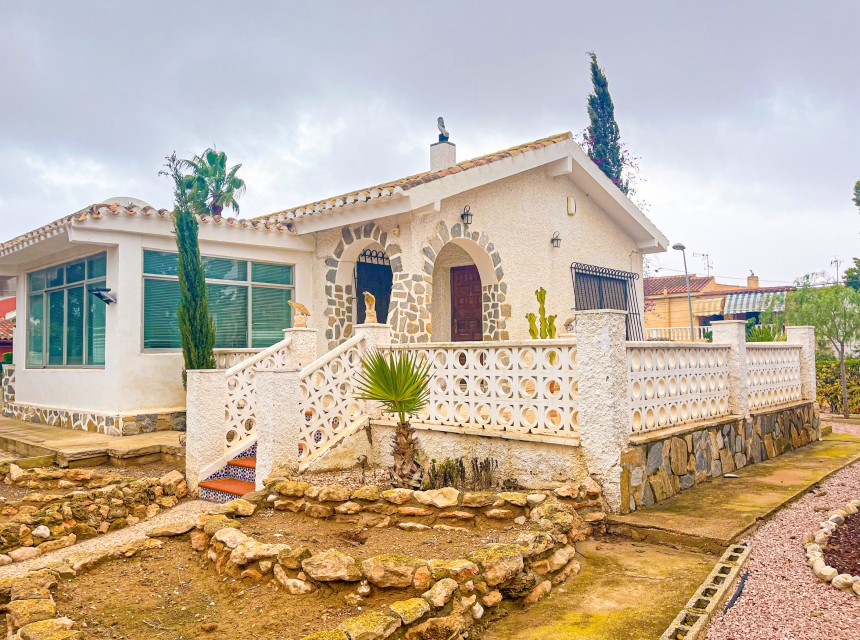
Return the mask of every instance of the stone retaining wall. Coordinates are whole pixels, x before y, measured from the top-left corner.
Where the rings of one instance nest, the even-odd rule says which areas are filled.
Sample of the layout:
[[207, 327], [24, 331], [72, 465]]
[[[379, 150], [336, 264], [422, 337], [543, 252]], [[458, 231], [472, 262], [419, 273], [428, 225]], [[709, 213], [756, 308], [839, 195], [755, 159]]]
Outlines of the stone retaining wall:
[[[97, 489], [77, 491], [61, 496], [47, 496], [32, 494], [22, 501], [3, 506], [2, 515], [11, 516], [0, 524], [0, 566], [36, 557], [53, 550], [70, 546], [78, 541], [123, 528], [155, 515], [163, 509], [172, 507], [189, 492], [184, 477], [179, 471], [173, 471], [160, 478], [147, 478], [103, 486]], [[88, 470], [70, 470], [84, 472]]]
[[[152, 537], [190, 534], [194, 550], [205, 552], [219, 574], [255, 582], [272, 579], [293, 596], [310, 593], [328, 584], [355, 585], [355, 592], [344, 597], [357, 604], [374, 589], [402, 589], [405, 596], [381, 612], [369, 611], [343, 621], [339, 628], [312, 634], [304, 640], [380, 640], [384, 638], [415, 640], [456, 637], [504, 600], [516, 600], [525, 605], [534, 604], [579, 570], [574, 543], [585, 539], [597, 527], [601, 527], [605, 517], [599, 486], [594, 481], [531, 493], [511, 492], [462, 492], [450, 487], [431, 491], [385, 490], [370, 485], [353, 490], [337, 486], [320, 487], [282, 479], [271, 479], [264, 490], [210, 509], [193, 523], [173, 525], [149, 533]], [[489, 544], [461, 558], [416, 558], [386, 553], [361, 560], [333, 548], [313, 554], [305, 547], [261, 543], [238, 530], [237, 517], [246, 517], [265, 507], [294, 511], [318, 518], [365, 513], [376, 519], [376, 526], [397, 526], [403, 530], [438, 528], [452, 531], [479, 518], [509, 520], [523, 529], [513, 544]]]
[[667, 434], [663, 437], [657, 432], [631, 439], [631, 446], [621, 454], [622, 471], [621, 478], [621, 513], [626, 513], [664, 500], [699, 483], [778, 456], [821, 438], [818, 405], [811, 401], [784, 407], [754, 413], [748, 420], [733, 418], [687, 430], [666, 430]]
[[186, 431], [186, 416], [185, 411], [131, 414], [106, 413], [90, 411], [78, 411], [11, 402], [3, 406], [3, 416], [23, 421], [76, 430], [80, 430], [114, 436], [122, 436], [166, 430]]
[[0, 463], [0, 475], [4, 484], [24, 488], [39, 490], [68, 489], [78, 488], [91, 489], [99, 488], [122, 480], [122, 474], [118, 472], [101, 472], [90, 469], [79, 468], [65, 469], [54, 467], [40, 467], [29, 469], [23, 469], [13, 462]]

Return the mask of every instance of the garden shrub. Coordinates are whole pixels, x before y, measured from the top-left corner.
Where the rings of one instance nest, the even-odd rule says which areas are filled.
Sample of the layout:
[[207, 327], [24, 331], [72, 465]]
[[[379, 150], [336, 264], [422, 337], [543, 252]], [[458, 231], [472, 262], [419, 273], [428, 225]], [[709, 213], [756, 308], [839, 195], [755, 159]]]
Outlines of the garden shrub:
[[[816, 362], [817, 386], [817, 397], [820, 407], [835, 413], [843, 413], [842, 406], [839, 360], [820, 360]], [[846, 363], [849, 409], [850, 413], [860, 413], [860, 358], [848, 358]]]

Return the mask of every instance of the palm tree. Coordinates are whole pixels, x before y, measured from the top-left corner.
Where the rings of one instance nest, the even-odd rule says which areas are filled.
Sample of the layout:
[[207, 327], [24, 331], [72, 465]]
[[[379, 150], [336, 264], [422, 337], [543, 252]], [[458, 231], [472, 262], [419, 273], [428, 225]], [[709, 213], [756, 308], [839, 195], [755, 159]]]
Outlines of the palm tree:
[[237, 200], [245, 192], [246, 186], [244, 181], [236, 175], [242, 165], [238, 164], [228, 169], [226, 154], [210, 147], [200, 156], [195, 156], [190, 160], [182, 160], [184, 167], [192, 173], [186, 177], [186, 188], [197, 214], [210, 214], [214, 216], [221, 216], [223, 209], [230, 207], [238, 216], [239, 208]]
[[394, 469], [392, 473], [394, 482], [399, 486], [421, 487], [421, 468], [417, 458], [417, 448], [414, 431], [408, 419], [419, 413], [427, 404], [429, 393], [429, 362], [419, 362], [416, 356], [403, 351], [389, 352], [388, 357], [375, 350], [362, 359], [362, 369], [358, 375], [359, 399], [380, 402], [387, 411], [397, 415], [397, 424], [393, 444]]

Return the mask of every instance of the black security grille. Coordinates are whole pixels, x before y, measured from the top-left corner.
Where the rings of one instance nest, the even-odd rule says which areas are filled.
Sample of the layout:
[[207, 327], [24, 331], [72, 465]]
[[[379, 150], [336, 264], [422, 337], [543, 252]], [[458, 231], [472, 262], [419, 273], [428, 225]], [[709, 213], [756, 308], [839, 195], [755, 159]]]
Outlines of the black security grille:
[[383, 323], [387, 322], [388, 312], [393, 278], [389, 259], [382, 250], [366, 249], [360, 254], [356, 263], [355, 280], [357, 315], [357, 323], [362, 324], [365, 320], [365, 308], [363, 295], [366, 290], [376, 297], [376, 309], [378, 320]]
[[628, 340], [644, 340], [644, 335], [635, 286], [635, 282], [640, 274], [580, 263], [572, 263], [571, 269], [574, 291], [575, 310], [614, 309], [627, 311], [626, 322], [626, 336]]

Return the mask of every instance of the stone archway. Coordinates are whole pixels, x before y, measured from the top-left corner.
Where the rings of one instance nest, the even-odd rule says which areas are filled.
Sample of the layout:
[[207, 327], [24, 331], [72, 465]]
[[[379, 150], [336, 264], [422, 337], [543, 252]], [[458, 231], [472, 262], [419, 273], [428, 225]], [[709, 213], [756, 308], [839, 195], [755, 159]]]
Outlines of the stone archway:
[[[422, 278], [432, 286], [434, 277], [439, 275], [436, 263], [438, 258], [446, 276], [451, 272], [443, 263], [453, 248], [462, 255], [468, 255], [468, 261], [476, 267], [480, 276], [483, 312], [482, 332], [484, 340], [506, 340], [510, 335], [505, 325], [512, 312], [507, 301], [507, 285], [504, 280], [504, 271], [500, 257], [486, 232], [466, 229], [461, 223], [457, 223], [449, 229], [443, 221], [436, 225], [434, 236], [424, 250], [425, 259]], [[432, 298], [432, 311], [427, 314], [438, 321], [447, 317], [440, 305], [451, 305], [449, 288], [445, 282], [439, 282]], [[437, 326], [432, 323], [424, 328], [427, 335], [427, 341], [432, 335], [434, 341], [451, 339], [445, 327]]]
[[[388, 232], [382, 232], [374, 222], [350, 227], [342, 227], [341, 237], [331, 257], [326, 258], [326, 282], [325, 286], [326, 306], [324, 311], [325, 333], [328, 348], [332, 349], [351, 336], [355, 322], [355, 291], [354, 274], [355, 266], [360, 254], [367, 248], [375, 246], [381, 247], [389, 261], [395, 283], [402, 271], [401, 250], [399, 245], [389, 242]], [[395, 306], [393, 298], [389, 308], [388, 322], [392, 323]]]

